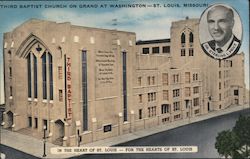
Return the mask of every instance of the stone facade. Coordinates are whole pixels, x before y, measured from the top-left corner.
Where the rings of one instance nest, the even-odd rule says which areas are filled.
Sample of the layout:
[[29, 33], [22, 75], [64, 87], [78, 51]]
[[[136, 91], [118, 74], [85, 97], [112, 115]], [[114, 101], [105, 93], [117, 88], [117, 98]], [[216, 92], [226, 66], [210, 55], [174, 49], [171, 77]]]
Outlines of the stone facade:
[[203, 53], [199, 43], [198, 34], [198, 19], [189, 19], [173, 22], [171, 29], [171, 39], [162, 39], [136, 42], [136, 33], [75, 26], [68, 23], [58, 23], [33, 19], [24, 23], [12, 31], [4, 34], [4, 69], [6, 109], [4, 113], [4, 127], [17, 131], [27, 130], [39, 134], [46, 128], [50, 142], [59, 143], [65, 146], [73, 146], [79, 143], [87, 143], [163, 124], [208, 113], [215, 110], [224, 109], [232, 105], [243, 105], [245, 101], [244, 66], [244, 54], [240, 53], [229, 59], [219, 61], [212, 59]]

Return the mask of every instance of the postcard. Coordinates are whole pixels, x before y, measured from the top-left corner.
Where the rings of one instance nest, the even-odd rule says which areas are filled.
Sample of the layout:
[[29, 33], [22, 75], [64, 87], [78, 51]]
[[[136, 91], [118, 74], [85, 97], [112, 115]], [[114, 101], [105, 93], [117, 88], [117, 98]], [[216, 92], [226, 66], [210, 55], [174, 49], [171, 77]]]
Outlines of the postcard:
[[219, 0], [80, 0], [0, 0], [0, 7], [0, 105], [0, 117], [1, 125], [0, 148], [1, 158], [124, 158], [244, 158], [249, 157], [250, 150], [248, 128], [250, 124], [249, 93], [249, 1]]

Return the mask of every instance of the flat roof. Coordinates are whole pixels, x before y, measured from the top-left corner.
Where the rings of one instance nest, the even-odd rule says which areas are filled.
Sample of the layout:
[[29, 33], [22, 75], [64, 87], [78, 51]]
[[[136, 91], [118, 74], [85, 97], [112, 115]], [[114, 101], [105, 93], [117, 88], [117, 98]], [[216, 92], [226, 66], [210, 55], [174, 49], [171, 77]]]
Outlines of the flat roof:
[[162, 39], [150, 40], [146, 40], [144, 41], [140, 40], [136, 42], [136, 45], [152, 44], [159, 43], [169, 43], [171, 41], [169, 37], [168, 39]]

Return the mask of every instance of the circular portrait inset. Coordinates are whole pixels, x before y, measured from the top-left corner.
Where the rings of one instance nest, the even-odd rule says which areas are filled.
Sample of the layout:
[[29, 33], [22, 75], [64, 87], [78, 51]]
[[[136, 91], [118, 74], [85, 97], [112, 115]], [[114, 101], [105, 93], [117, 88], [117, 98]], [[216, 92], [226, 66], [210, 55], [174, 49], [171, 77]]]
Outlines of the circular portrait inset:
[[208, 55], [216, 59], [225, 59], [230, 57], [234, 55], [238, 52], [241, 45], [242, 35], [242, 25], [241, 20], [239, 15], [235, 10], [235, 9], [227, 5], [223, 4], [214, 4], [207, 8], [202, 14], [200, 18], [199, 29], [199, 37], [201, 46], [204, 52]]

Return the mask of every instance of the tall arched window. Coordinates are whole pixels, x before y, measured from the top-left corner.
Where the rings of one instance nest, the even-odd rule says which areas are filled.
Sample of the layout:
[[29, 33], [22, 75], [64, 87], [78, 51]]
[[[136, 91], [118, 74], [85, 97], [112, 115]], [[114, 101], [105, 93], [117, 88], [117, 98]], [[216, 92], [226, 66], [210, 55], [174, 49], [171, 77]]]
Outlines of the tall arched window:
[[37, 98], [38, 94], [37, 87], [37, 59], [35, 55], [33, 53], [33, 67], [34, 71], [33, 69], [34, 75], [34, 98]]
[[192, 43], [193, 43], [193, 34], [194, 33], [190, 32], [189, 37], [189, 42]]
[[27, 57], [27, 63], [28, 77], [28, 98], [31, 98], [31, 79], [32, 81], [31, 76], [31, 55], [29, 52], [29, 55]]
[[49, 66], [49, 78], [50, 92], [50, 100], [53, 100], [53, 63], [52, 56], [49, 52], [48, 54], [48, 58], [49, 62], [48, 60]]
[[46, 52], [44, 52], [44, 53], [41, 58], [42, 58], [42, 79], [43, 93], [43, 99], [47, 99], [47, 78], [46, 73], [47, 75], [46, 66]]
[[181, 38], [181, 43], [184, 44], [185, 42], [185, 35], [186, 34], [182, 33]]

